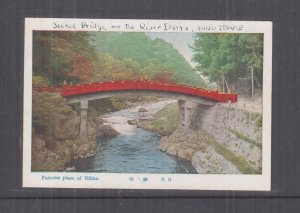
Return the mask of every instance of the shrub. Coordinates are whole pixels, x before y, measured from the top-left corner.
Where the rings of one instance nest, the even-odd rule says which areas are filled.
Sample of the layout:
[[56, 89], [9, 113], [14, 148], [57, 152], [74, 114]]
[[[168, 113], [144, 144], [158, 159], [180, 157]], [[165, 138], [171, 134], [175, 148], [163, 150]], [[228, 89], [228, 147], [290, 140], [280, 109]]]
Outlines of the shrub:
[[45, 92], [41, 93], [35, 92], [33, 92], [32, 101], [32, 124], [35, 129], [42, 131], [46, 131], [50, 129], [52, 124], [51, 120], [52, 120], [54, 116], [68, 116], [74, 113], [74, 112], [71, 107], [70, 107], [66, 105], [64, 99], [59, 95], [61, 94], [53, 94]]
[[261, 116], [255, 121], [257, 122], [255, 122], [257, 127], [262, 127], [262, 116]]

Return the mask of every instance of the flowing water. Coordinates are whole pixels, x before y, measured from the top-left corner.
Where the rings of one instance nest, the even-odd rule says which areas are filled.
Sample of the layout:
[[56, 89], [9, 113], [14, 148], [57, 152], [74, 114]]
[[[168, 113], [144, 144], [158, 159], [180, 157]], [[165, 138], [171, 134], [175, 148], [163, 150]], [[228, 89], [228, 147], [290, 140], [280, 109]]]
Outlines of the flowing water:
[[[121, 133], [121, 134], [115, 137], [106, 139], [100, 138], [97, 139], [97, 148], [95, 156], [77, 161], [75, 166], [77, 171], [92, 172], [123, 173], [197, 173], [189, 161], [166, 154], [158, 149], [161, 136], [157, 133], [144, 130], [128, 124], [128, 120], [137, 119], [150, 119], [155, 113], [166, 105], [175, 102], [174, 100], [169, 100], [145, 105], [140, 105], [136, 107], [130, 108], [107, 114], [102, 118], [105, 122]], [[148, 112], [138, 112], [141, 107], [146, 108]]]

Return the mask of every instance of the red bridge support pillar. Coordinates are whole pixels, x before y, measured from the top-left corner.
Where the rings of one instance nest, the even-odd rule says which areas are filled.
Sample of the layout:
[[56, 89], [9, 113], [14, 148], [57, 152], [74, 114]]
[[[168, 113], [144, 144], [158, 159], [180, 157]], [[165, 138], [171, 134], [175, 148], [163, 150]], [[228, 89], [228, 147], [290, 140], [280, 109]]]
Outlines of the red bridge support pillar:
[[88, 104], [88, 100], [82, 100], [80, 103], [80, 114], [81, 112], [80, 117], [80, 135], [81, 139], [86, 140], [87, 140], [87, 114]]
[[198, 104], [191, 101], [189, 101], [179, 100], [178, 103], [179, 110], [178, 127], [191, 128], [192, 120], [192, 116], [194, 111], [198, 105]]

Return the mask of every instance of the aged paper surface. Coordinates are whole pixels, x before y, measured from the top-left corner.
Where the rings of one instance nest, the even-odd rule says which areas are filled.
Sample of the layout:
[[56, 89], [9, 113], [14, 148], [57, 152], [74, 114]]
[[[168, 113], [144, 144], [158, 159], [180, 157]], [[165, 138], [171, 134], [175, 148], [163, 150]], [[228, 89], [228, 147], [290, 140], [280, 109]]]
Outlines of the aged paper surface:
[[228, 190], [271, 190], [271, 108], [272, 60], [272, 22], [234, 21], [89, 19], [25, 18], [25, 47], [23, 149], [23, 187], [71, 188], [151, 189]]

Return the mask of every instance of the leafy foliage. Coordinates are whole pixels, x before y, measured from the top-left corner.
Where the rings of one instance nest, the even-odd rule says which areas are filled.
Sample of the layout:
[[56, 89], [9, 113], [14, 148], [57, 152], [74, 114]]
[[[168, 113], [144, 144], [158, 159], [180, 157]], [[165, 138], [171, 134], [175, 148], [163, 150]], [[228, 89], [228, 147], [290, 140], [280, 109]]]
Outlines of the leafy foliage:
[[215, 82], [221, 86], [223, 78], [230, 83], [237, 81], [240, 78], [246, 78], [250, 76], [250, 68], [253, 68], [257, 85], [260, 86], [262, 81], [263, 53], [263, 34], [209, 34], [207, 33], [203, 34], [199, 33], [195, 35], [194, 45], [192, 48], [194, 52], [193, 61], [198, 63], [197, 68], [203, 75], [208, 77], [210, 81]]
[[33, 76], [32, 79], [32, 86], [48, 86], [49, 82], [44, 77], [40, 76]]
[[113, 78], [125, 80], [127, 79], [144, 78], [168, 82], [173, 82], [198, 86], [204, 86], [204, 82], [190, 65], [186, 61], [182, 55], [170, 44], [161, 39], [157, 38], [153, 40], [144, 33], [135, 33], [97, 32], [92, 34], [95, 47], [100, 52], [96, 70], [96, 74], [98, 78], [102, 76], [104, 80], [108, 78], [107, 72]]
[[98, 53], [97, 60], [95, 68], [95, 71], [92, 76], [92, 81], [96, 82], [103, 81], [108, 81], [129, 80], [137, 80], [143, 77], [141, 74], [132, 67], [134, 62], [127, 60], [129, 61], [122, 61], [115, 58], [111, 55], [107, 53]]
[[32, 111], [35, 113], [32, 113], [32, 123], [33, 127], [37, 129], [39, 132], [50, 131], [52, 123], [51, 122], [54, 116], [56, 115], [67, 116], [71, 116], [74, 112], [71, 107], [67, 106], [63, 98], [58, 94], [42, 93], [34, 92], [32, 98]]
[[153, 40], [144, 33], [91, 32], [41, 31], [34, 31], [33, 36], [33, 75], [42, 77], [51, 85], [61, 85], [64, 80], [68, 82], [79, 83], [101, 81], [132, 80], [149, 79], [166, 82], [173, 82], [198, 86], [204, 86], [203, 81], [195, 71], [186, 61], [182, 55], [170, 44], [161, 39], [157, 38]]
[[94, 47], [89, 42], [89, 34], [85, 32], [72, 32], [50, 31], [34, 31], [33, 36], [33, 75], [38, 75], [47, 79], [51, 85], [60, 85], [65, 80], [80, 82], [87, 82], [93, 70], [93, 62], [96, 55]]

